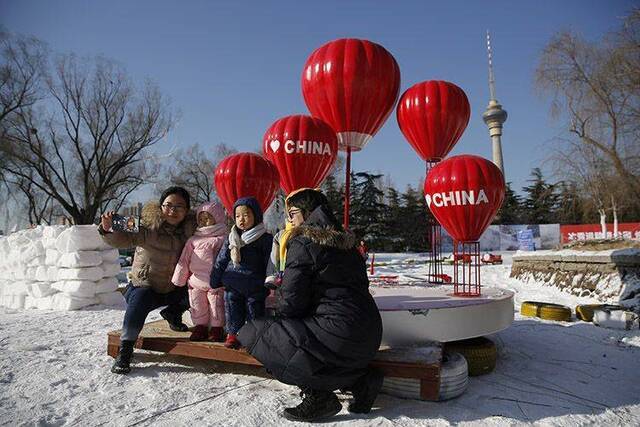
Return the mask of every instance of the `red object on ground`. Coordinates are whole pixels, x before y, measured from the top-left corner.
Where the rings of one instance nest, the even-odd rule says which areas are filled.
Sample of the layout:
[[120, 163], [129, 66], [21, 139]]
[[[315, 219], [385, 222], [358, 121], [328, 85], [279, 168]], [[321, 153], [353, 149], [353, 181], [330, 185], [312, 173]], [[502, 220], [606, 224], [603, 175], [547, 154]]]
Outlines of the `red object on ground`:
[[464, 91], [453, 83], [442, 81], [426, 81], [416, 84], [405, 91], [400, 98], [396, 111], [397, 122], [404, 136], [421, 158], [426, 161], [438, 161], [446, 157], [462, 135], [468, 124], [470, 116], [470, 107], [468, 99]]
[[251, 196], [256, 198], [264, 213], [275, 197], [279, 184], [278, 172], [274, 165], [256, 153], [237, 153], [229, 156], [222, 160], [216, 168], [214, 177], [217, 194], [226, 208], [228, 214], [232, 215], [233, 204], [241, 197]]
[[292, 115], [280, 119], [274, 122], [266, 132], [263, 139], [263, 148], [264, 156], [275, 165], [279, 173], [280, 179], [280, 185], [285, 192], [289, 193], [300, 188], [318, 188], [336, 161], [338, 150], [338, 146], [336, 134], [330, 126], [320, 119], [305, 115]]
[[426, 201], [431, 211], [438, 221], [455, 240], [461, 242], [470, 242], [477, 241], [491, 222], [504, 199], [505, 187], [502, 173], [497, 166], [488, 160], [477, 156], [469, 155], [462, 155], [452, 157], [441, 162], [430, 170], [425, 181], [424, 189]]
[[393, 56], [382, 46], [367, 40], [353, 39], [339, 39], [327, 43], [315, 50], [306, 61], [302, 75], [302, 92], [306, 104], [313, 116], [320, 117], [336, 131], [341, 151], [350, 146], [352, 151], [360, 151], [382, 126], [391, 112], [398, 97], [400, 84], [400, 70]]

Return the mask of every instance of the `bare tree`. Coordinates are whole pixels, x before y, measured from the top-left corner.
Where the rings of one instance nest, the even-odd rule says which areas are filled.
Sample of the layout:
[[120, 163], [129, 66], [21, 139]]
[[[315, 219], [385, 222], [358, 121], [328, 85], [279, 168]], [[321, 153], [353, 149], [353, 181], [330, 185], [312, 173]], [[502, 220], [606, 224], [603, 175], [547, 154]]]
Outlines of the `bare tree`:
[[[564, 163], [566, 169], [575, 171], [576, 166], [585, 168], [578, 175], [598, 176], [596, 171], [601, 170], [599, 186], [610, 192], [611, 188], [607, 185], [613, 178], [629, 197], [640, 192], [640, 9], [636, 9], [630, 15], [619, 32], [608, 35], [602, 42], [592, 43], [571, 32], [561, 32], [551, 40], [544, 50], [537, 68], [536, 79], [538, 87], [554, 95], [553, 114], [566, 119], [569, 138], [563, 140], [567, 143], [555, 153], [555, 160]], [[627, 204], [627, 210], [640, 214], [640, 203], [636, 197], [632, 203]], [[603, 201], [611, 198], [598, 196]]]
[[163, 139], [173, 124], [173, 117], [167, 102], [156, 86], [147, 82], [139, 90], [132, 84], [122, 68], [112, 61], [102, 58], [91, 60], [78, 60], [73, 54], [58, 57], [53, 71], [44, 83], [43, 100], [32, 105], [23, 105], [4, 118], [5, 143], [0, 146], [0, 154], [5, 160], [0, 168], [16, 182], [24, 180], [57, 204], [78, 224], [92, 223], [101, 210], [110, 206], [117, 209], [129, 194], [141, 186], [147, 177], [157, 173], [153, 163], [145, 156], [149, 148]]
[[46, 68], [47, 49], [44, 43], [34, 38], [13, 35], [0, 28], [0, 50], [3, 60], [0, 66], [0, 122], [11, 113], [21, 108], [33, 105], [42, 97], [41, 84]]
[[211, 200], [213, 190], [215, 169], [218, 163], [227, 156], [236, 152], [233, 148], [223, 143], [215, 146], [208, 156], [197, 143], [193, 145], [177, 151], [165, 171], [165, 177], [163, 185], [178, 185], [184, 187], [193, 198], [193, 205], [195, 206]]

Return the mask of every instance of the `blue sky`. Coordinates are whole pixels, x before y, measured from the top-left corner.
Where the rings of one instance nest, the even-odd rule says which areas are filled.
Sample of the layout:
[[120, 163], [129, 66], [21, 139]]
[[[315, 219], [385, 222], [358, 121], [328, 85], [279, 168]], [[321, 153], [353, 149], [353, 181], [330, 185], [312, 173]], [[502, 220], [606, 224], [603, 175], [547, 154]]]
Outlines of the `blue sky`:
[[[498, 99], [509, 113], [502, 138], [506, 177], [519, 192], [535, 166], [545, 169], [544, 158], [563, 127], [549, 117], [549, 100], [536, 93], [532, 76], [542, 48], [556, 31], [570, 28], [595, 41], [619, 26], [621, 18], [637, 3], [632, 1], [438, 1], [253, 1], [64, 1], [0, 0], [0, 22], [9, 30], [42, 38], [55, 52], [74, 52], [81, 55], [103, 55], [121, 62], [136, 81], [148, 77], [155, 81], [181, 112], [181, 120], [159, 150], [165, 152], [175, 145], [184, 147], [198, 141], [205, 149], [223, 141], [241, 151], [252, 151], [259, 147], [264, 132], [275, 119], [289, 114], [308, 113], [301, 94], [300, 79], [303, 65], [311, 51], [330, 40], [346, 37], [364, 38], [381, 44], [394, 55], [401, 69], [401, 93], [416, 82], [433, 79], [451, 80], [466, 91], [471, 105], [470, 123], [451, 155], [469, 153], [491, 158], [491, 145], [486, 127], [481, 118], [488, 101], [487, 67], [485, 32], [491, 30]], [[408, 183], [417, 186], [424, 174], [424, 164], [399, 132], [394, 113], [366, 148], [352, 157], [353, 170], [368, 170], [390, 175], [394, 184], [402, 190]]]

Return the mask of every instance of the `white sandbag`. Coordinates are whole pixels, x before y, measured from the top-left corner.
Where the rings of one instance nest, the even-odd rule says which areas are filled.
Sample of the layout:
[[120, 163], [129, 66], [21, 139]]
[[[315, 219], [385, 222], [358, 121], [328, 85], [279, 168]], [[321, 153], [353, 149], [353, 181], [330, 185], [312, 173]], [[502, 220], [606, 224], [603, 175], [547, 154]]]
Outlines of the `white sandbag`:
[[105, 278], [97, 282], [95, 286], [95, 293], [98, 294], [114, 292], [118, 289], [118, 283], [117, 279], [113, 277], [108, 277], [110, 278]]
[[104, 271], [101, 267], [87, 267], [83, 268], [58, 268], [57, 280], [84, 280], [97, 281], [102, 279]]
[[24, 280], [26, 277], [26, 267], [22, 266], [18, 266], [13, 270], [14, 274], [14, 278], [18, 280]]
[[36, 299], [35, 297], [28, 295], [25, 298], [24, 308], [27, 309], [32, 309], [37, 308]]
[[29, 244], [30, 240], [21, 233], [13, 233], [7, 237], [9, 245], [9, 246], [14, 248], [19, 247], [21, 247]]
[[96, 294], [97, 299], [99, 304], [110, 306], [120, 306], [124, 305], [124, 299], [123, 295], [119, 291], [115, 291], [115, 292]]
[[58, 237], [56, 243], [56, 247], [59, 251], [64, 253], [81, 251], [100, 250], [109, 249], [110, 247], [103, 242], [95, 225], [76, 225], [64, 230]]
[[38, 257], [30, 259], [27, 263], [27, 266], [30, 267], [37, 267], [45, 264], [46, 257], [43, 255]]
[[100, 251], [80, 251], [76, 252], [64, 253], [59, 257], [57, 264], [58, 267], [70, 268], [91, 267], [102, 264], [102, 257]]
[[22, 254], [24, 260], [32, 260], [33, 258], [37, 258], [45, 255], [45, 249], [43, 244], [41, 240], [31, 242], [23, 251]]
[[64, 293], [58, 293], [53, 296], [52, 309], [57, 310], [77, 310], [84, 307], [97, 303], [97, 300], [94, 298], [82, 298], [74, 297]]
[[53, 294], [57, 292], [57, 290], [53, 289], [50, 282], [36, 282], [31, 285], [31, 294], [36, 298], [40, 298], [48, 296]]
[[25, 303], [26, 295], [15, 295], [11, 297], [12, 299], [8, 307], [12, 309], [23, 309]]
[[118, 263], [119, 265], [119, 253], [117, 249], [111, 249], [107, 250], [101, 251], [102, 259], [103, 263]]
[[109, 264], [103, 264], [101, 267], [103, 271], [103, 277], [107, 278], [108, 277], [114, 277], [120, 273], [121, 269], [120, 263], [116, 264], [111, 263]]
[[37, 270], [37, 267], [31, 267], [26, 269], [25, 280], [29, 280], [34, 281], [35, 279], [36, 274]]
[[42, 232], [42, 235], [43, 239], [52, 238], [54, 239], [58, 237], [67, 227], [68, 226], [60, 225], [56, 225], [54, 226], [45, 226]]
[[56, 249], [56, 238], [43, 238], [42, 241], [45, 250], [50, 249]]
[[54, 266], [56, 265], [59, 258], [60, 258], [61, 254], [57, 249], [46, 249], [45, 262], [46, 265], [50, 266]]
[[41, 266], [36, 269], [35, 279], [36, 281], [45, 282], [49, 282], [55, 279], [55, 277], [51, 277], [48, 275], [49, 267], [45, 266]]
[[24, 233], [25, 237], [26, 237], [32, 241], [41, 240], [43, 233], [43, 231], [45, 227], [41, 225], [36, 226], [36, 227], [24, 230]]
[[52, 284], [52, 288], [56, 290], [67, 294], [75, 297], [84, 298], [91, 298], [95, 296], [96, 292], [96, 282], [89, 281], [85, 280], [69, 280], [65, 281], [59, 281]]
[[15, 282], [3, 287], [3, 295], [16, 296], [23, 295], [23, 296], [27, 294], [30, 288], [30, 282], [22, 281], [17, 281]]
[[42, 310], [50, 310], [52, 309], [53, 301], [54, 297], [60, 294], [54, 294], [54, 295], [46, 297], [40, 298], [35, 298], [35, 304], [37, 309]]

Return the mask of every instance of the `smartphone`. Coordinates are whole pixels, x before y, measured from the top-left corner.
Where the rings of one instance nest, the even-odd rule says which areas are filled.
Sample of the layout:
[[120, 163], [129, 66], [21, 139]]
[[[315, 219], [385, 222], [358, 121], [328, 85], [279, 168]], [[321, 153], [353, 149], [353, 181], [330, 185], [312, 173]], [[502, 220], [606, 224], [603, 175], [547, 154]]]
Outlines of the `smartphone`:
[[112, 228], [114, 231], [135, 233], [138, 232], [138, 222], [136, 218], [132, 216], [123, 216], [115, 213], [112, 217]]

